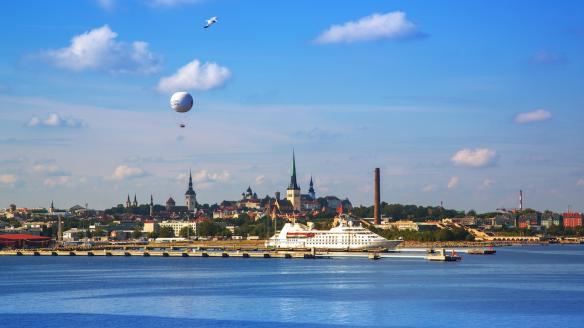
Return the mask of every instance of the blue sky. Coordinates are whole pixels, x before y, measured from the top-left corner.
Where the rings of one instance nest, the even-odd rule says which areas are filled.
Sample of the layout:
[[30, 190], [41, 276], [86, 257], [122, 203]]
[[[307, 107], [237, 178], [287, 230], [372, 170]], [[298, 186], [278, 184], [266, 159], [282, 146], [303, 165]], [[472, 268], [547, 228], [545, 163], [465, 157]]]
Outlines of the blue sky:
[[[145, 202], [151, 193], [160, 204], [171, 195], [181, 203], [189, 169], [193, 172], [199, 201], [212, 203], [235, 198], [249, 185], [261, 196], [284, 190], [288, 182], [292, 147], [296, 150], [301, 187], [306, 191], [311, 173], [315, 177], [317, 194], [348, 197], [356, 204], [371, 204], [373, 167], [382, 168], [382, 200], [433, 206], [442, 201], [448, 208], [486, 210], [517, 206], [517, 191], [523, 188], [526, 206], [551, 210], [584, 209], [584, 180], [584, 4], [580, 1], [321, 1], [150, 0], [24, 1], [2, 3], [0, 18], [0, 205], [47, 206], [53, 198], [61, 208], [88, 202], [91, 207], [102, 208], [121, 203], [128, 193]], [[184, 115], [173, 113], [167, 104], [172, 91], [189, 90], [195, 98], [195, 109]], [[218, 16], [219, 22], [208, 29], [201, 28], [210, 16]]]

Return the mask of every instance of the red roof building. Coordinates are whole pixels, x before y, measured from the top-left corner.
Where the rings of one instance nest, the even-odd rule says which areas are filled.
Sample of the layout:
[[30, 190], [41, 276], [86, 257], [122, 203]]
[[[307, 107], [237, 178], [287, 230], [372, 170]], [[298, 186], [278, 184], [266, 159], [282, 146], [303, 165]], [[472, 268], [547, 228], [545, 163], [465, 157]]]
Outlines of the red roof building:
[[572, 228], [581, 227], [582, 225], [582, 214], [580, 213], [564, 213], [563, 216], [563, 224], [564, 228]]
[[50, 237], [37, 236], [28, 234], [4, 234], [0, 236], [0, 246], [17, 248], [34, 247], [44, 247], [48, 246], [49, 242], [52, 241]]

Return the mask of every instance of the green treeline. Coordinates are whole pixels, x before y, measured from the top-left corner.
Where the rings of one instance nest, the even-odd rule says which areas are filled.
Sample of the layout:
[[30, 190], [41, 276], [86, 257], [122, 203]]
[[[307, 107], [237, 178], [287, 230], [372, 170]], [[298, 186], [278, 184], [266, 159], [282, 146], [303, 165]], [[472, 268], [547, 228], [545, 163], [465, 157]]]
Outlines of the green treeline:
[[[465, 211], [458, 211], [450, 209], [446, 209], [439, 206], [434, 207], [428, 206], [429, 207], [413, 205], [391, 204], [382, 201], [381, 206], [381, 212], [383, 217], [390, 218], [393, 220], [398, 220], [407, 219], [417, 221], [425, 221], [429, 219], [436, 220], [445, 218], [460, 217], [465, 217]], [[373, 206], [360, 206], [358, 207], [354, 207], [352, 211], [353, 215], [360, 217], [373, 217]], [[475, 212], [471, 210], [470, 212]]]
[[411, 241], [433, 242], [438, 241], [473, 241], [474, 237], [465, 230], [461, 228], [444, 229], [440, 229], [433, 231], [425, 231], [403, 230], [401, 231], [394, 228], [386, 230], [373, 228], [372, 231], [387, 239], [393, 240], [400, 239]]

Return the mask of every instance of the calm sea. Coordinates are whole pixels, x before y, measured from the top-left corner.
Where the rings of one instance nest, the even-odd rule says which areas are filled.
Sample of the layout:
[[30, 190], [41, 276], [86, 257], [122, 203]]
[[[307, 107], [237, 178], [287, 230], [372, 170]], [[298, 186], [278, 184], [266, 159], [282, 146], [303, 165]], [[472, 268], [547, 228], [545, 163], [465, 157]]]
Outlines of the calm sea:
[[584, 246], [557, 246], [501, 247], [495, 256], [466, 255], [460, 263], [431, 263], [423, 260], [387, 259], [376, 261], [365, 259], [322, 259], [316, 260], [191, 258], [91, 257], [0, 257], [0, 327], [301, 327], [368, 326], [407, 327], [584, 327]]

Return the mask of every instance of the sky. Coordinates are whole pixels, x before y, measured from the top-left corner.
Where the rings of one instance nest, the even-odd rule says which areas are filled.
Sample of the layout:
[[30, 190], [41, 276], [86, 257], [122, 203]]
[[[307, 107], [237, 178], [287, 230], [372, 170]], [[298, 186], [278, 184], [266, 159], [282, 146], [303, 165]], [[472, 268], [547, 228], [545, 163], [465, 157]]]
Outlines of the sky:
[[[524, 206], [542, 210], [584, 210], [584, 5], [582, 1], [479, 0], [475, 1], [406, 1], [114, 0], [44, 1], [20, 0], [0, 3], [0, 208], [15, 202], [19, 207], [48, 207], [52, 199], [59, 208], [88, 203], [90, 208], [108, 208], [124, 202], [128, 194], [145, 204], [152, 193], [157, 204], [171, 197], [182, 205], [190, 170], [199, 203], [212, 203], [237, 199], [249, 185], [261, 197], [284, 191], [289, 181], [292, 154], [295, 150], [300, 187], [306, 193], [311, 175], [314, 179], [317, 196], [334, 195], [362, 205], [372, 205], [373, 168], [381, 168], [383, 202], [403, 203], [482, 211], [517, 207], [519, 189], [524, 191]], [[174, 91], [189, 91], [196, 101], [192, 110], [184, 115], [171, 111], [168, 100]], [[217, 15], [219, 22], [204, 30], [205, 20]]]

